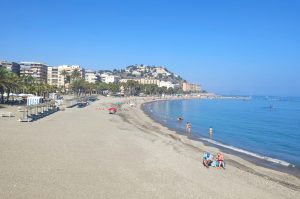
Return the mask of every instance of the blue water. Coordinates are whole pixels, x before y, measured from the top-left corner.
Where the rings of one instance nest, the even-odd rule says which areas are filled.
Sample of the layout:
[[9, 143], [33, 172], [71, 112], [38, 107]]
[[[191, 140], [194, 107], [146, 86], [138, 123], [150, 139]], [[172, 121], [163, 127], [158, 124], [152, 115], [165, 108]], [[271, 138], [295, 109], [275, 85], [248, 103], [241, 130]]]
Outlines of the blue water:
[[[170, 128], [174, 128], [183, 133], [187, 121], [191, 122], [192, 128], [191, 135], [215, 143], [243, 152], [258, 156], [280, 164], [292, 166], [300, 166], [300, 98], [261, 97], [253, 97], [249, 100], [219, 99], [210, 100], [202, 99], [182, 100], [162, 101], [151, 103], [145, 105], [146, 110], [154, 117]], [[209, 139], [209, 128], [213, 127], [213, 137]], [[181, 123], [176, 120], [181, 115], [185, 120]]]

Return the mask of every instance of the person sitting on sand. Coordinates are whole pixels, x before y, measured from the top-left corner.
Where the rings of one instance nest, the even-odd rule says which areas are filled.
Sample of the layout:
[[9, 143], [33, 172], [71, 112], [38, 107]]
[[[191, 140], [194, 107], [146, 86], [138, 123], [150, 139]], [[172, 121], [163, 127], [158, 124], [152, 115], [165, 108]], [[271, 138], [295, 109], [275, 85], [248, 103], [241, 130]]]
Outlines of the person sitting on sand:
[[218, 167], [221, 167], [225, 169], [224, 158], [222, 154], [220, 153], [217, 154]]
[[207, 167], [208, 169], [209, 167], [213, 161], [213, 155], [208, 152], [204, 154], [203, 159], [203, 165]]

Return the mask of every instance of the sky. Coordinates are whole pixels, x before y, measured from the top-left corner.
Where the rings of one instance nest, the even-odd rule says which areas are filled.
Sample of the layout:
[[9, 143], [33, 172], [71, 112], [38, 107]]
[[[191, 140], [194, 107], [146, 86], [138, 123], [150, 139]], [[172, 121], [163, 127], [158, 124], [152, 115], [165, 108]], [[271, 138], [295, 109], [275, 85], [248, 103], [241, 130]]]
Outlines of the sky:
[[178, 74], [189, 82], [201, 84], [205, 90], [221, 94], [271, 95], [292, 96], [300, 96], [300, 1], [294, 0], [192, 0], [179, 1], [173, 0], [168, 1], [156, 0], [108, 0], [104, 1], [88, 0], [35, 0], [14, 0], [8, 1], [0, 0], [0, 60], [17, 61], [39, 61], [54, 66], [65, 64], [76, 64], [92, 70], [122, 68], [134, 64], [161, 65]]

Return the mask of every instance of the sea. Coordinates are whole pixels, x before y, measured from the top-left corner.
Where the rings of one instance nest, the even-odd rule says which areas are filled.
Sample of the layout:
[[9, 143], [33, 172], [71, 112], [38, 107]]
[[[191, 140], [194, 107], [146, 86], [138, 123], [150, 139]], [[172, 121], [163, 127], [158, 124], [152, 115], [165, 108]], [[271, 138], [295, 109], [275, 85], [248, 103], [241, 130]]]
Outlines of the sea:
[[[192, 139], [197, 140], [241, 156], [262, 165], [292, 173], [299, 177], [300, 175], [300, 97], [253, 96], [248, 99], [207, 99], [165, 100], [148, 103], [144, 105], [144, 109], [148, 115], [158, 122]], [[190, 122], [192, 127], [190, 133], [185, 132], [185, 126], [186, 122]], [[182, 117], [183, 121], [179, 122], [177, 117]], [[208, 133], [212, 127], [212, 136]]]

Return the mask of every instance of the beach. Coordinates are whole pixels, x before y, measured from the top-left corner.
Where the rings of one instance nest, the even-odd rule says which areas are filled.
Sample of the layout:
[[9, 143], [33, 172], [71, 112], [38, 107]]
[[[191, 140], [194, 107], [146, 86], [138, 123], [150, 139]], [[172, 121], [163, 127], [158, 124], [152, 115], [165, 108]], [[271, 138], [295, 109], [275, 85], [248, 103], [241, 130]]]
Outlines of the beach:
[[[208, 169], [202, 165], [202, 157], [205, 150], [216, 154], [218, 149], [190, 139], [171, 130], [154, 121], [144, 113], [141, 107], [143, 103], [153, 100], [152, 98], [124, 98], [100, 97], [99, 100], [84, 108], [72, 108], [61, 111], [31, 123], [22, 123], [17, 121], [18, 117], [10, 118], [0, 118], [0, 198], [273, 198], [300, 198], [300, 180], [295, 176], [255, 165], [239, 157], [224, 153], [227, 164], [226, 170], [213, 168]], [[116, 114], [109, 115], [107, 110], [114, 102], [125, 102]], [[134, 104], [133, 108], [129, 104]]]

